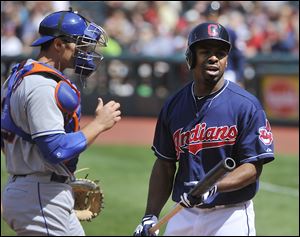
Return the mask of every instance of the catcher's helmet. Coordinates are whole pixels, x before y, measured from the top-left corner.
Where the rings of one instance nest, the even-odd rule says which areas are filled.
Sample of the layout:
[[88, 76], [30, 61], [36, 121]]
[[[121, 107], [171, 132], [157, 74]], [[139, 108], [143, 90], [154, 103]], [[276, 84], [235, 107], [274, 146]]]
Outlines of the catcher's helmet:
[[[100, 52], [100, 47], [106, 47], [108, 39], [107, 35], [103, 28], [94, 23], [87, 20], [87, 19], [75, 12], [71, 9], [68, 11], [63, 11], [55, 12], [45, 17], [40, 24], [39, 28], [39, 32], [41, 35], [41, 37], [32, 43], [32, 46], [38, 46], [43, 44], [55, 38], [61, 37], [68, 42], [75, 43], [76, 45], [76, 51], [74, 56], [75, 60], [74, 69], [75, 67], [75, 73], [79, 74], [80, 78], [89, 76], [92, 72], [96, 70], [98, 64], [103, 58]], [[83, 80], [84, 84], [85, 86], [85, 80]]]
[[221, 24], [212, 22], [207, 22], [198, 25], [191, 31], [188, 37], [188, 47], [186, 51], [186, 60], [189, 67], [189, 69], [193, 69], [195, 67], [196, 59], [195, 61], [195, 56], [193, 51], [193, 47], [196, 43], [203, 42], [209, 40], [215, 40], [220, 42], [224, 44], [225, 49], [229, 52], [231, 47], [231, 45], [228, 32], [227, 31]]
[[79, 36], [84, 34], [84, 30], [86, 29], [88, 25], [86, 19], [72, 11], [58, 11], [60, 12], [55, 12], [45, 17], [41, 22], [39, 28], [39, 32], [41, 35], [41, 37], [34, 41], [31, 46], [38, 46], [43, 44], [57, 37], [62, 36]]

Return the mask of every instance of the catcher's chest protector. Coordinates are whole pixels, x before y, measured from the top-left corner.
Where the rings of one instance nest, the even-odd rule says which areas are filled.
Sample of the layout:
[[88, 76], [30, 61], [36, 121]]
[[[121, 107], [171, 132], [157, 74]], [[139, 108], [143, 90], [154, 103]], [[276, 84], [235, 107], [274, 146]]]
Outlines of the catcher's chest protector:
[[3, 106], [1, 118], [1, 129], [14, 133], [21, 137], [25, 140], [33, 143], [30, 134], [25, 133], [23, 130], [16, 125], [11, 117], [10, 112], [10, 100], [12, 93], [18, 86], [26, 76], [33, 74], [42, 73], [46, 73], [50, 74], [55, 77], [54, 79], [59, 81], [55, 91], [55, 98], [59, 108], [63, 112], [65, 120], [65, 124], [70, 124], [68, 123], [73, 122], [72, 130], [76, 132], [79, 128], [78, 110], [80, 112], [80, 93], [74, 85], [61, 73], [55, 69], [45, 64], [35, 62], [29, 65], [24, 66], [24, 62], [14, 66], [10, 77], [8, 83], [7, 93], [3, 102]]

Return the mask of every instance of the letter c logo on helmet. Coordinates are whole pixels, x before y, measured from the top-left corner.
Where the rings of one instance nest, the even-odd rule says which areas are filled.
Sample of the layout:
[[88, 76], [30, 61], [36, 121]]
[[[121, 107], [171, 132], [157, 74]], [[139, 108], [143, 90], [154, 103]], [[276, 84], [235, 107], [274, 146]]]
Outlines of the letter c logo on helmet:
[[208, 27], [208, 35], [212, 37], [217, 37], [219, 35], [218, 26], [219, 25], [213, 24], [209, 24]]
[[209, 40], [215, 40], [220, 42], [224, 44], [224, 48], [229, 52], [231, 48], [231, 42], [230, 44], [229, 34], [225, 27], [218, 23], [211, 22], [208, 22], [197, 25], [195, 28], [193, 28], [188, 37], [188, 46], [185, 54], [187, 63], [190, 70], [194, 68], [196, 63], [196, 58], [195, 54], [193, 50], [193, 47], [196, 43]]
[[39, 46], [45, 43], [58, 37], [61, 37], [68, 42], [76, 43], [75, 61], [74, 70], [75, 68], [75, 73], [79, 74], [81, 79], [84, 79], [90, 75], [94, 71], [95, 71], [98, 65], [103, 58], [100, 52], [96, 51], [101, 47], [107, 47], [108, 38], [106, 33], [103, 28], [94, 23], [87, 20], [87, 19], [75, 12], [71, 9], [68, 11], [63, 11], [55, 12], [45, 17], [41, 22], [39, 28], [39, 32], [41, 37], [34, 41], [31, 46]]

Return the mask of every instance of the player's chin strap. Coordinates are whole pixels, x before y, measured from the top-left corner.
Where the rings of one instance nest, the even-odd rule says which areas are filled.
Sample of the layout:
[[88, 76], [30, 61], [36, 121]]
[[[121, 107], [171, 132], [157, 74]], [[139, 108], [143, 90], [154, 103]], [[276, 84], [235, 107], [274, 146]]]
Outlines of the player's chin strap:
[[75, 73], [79, 74], [82, 83], [84, 88], [86, 85], [86, 78], [90, 76], [97, 68], [100, 62], [104, 57], [98, 52], [100, 47], [107, 47], [108, 38], [106, 33], [104, 29], [92, 22], [85, 30], [83, 36], [77, 38], [76, 48], [75, 63]]

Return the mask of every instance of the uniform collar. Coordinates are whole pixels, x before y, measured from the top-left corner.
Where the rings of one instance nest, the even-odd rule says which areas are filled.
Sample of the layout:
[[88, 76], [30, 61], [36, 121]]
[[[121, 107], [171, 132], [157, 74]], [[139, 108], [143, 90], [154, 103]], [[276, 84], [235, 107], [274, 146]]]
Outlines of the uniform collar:
[[194, 82], [192, 82], [191, 89], [192, 94], [193, 98], [195, 101], [204, 99], [215, 98], [213, 97], [217, 96], [222, 93], [223, 90], [228, 86], [229, 82], [228, 80], [224, 80], [224, 85], [218, 90], [209, 94], [210, 95], [203, 96], [201, 97], [195, 96], [194, 91]]

